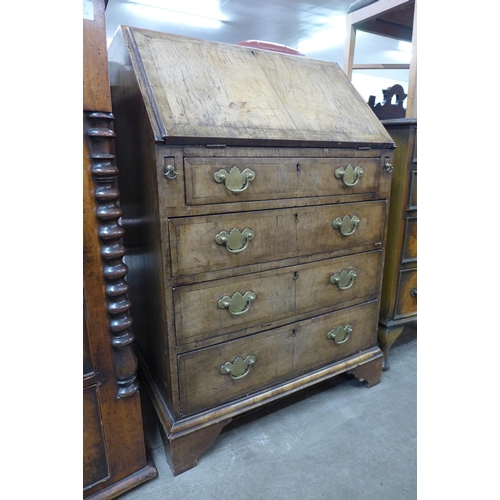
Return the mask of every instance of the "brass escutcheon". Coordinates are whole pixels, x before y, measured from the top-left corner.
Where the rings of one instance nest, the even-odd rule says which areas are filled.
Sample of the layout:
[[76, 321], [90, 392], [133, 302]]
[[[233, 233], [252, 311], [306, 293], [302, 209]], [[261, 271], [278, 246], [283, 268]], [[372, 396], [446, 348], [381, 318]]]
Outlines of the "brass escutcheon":
[[352, 325], [348, 325], [344, 326], [338, 326], [337, 328], [330, 330], [327, 334], [328, 339], [333, 341], [337, 344], [342, 344], [346, 342], [349, 338], [349, 336], [353, 329]]
[[233, 166], [229, 173], [223, 169], [221, 169], [214, 173], [213, 179], [218, 183], [224, 182], [225, 185], [228, 190], [235, 194], [239, 193], [247, 189], [249, 182], [254, 180], [256, 176], [255, 172], [248, 168], [244, 169], [242, 173], [237, 166]]
[[252, 229], [246, 228], [241, 232], [236, 228], [232, 228], [229, 234], [225, 231], [222, 231], [215, 236], [215, 242], [220, 245], [224, 245], [229, 252], [234, 253], [239, 253], [245, 250], [248, 246], [248, 242], [254, 238], [255, 234]]
[[364, 172], [362, 168], [358, 166], [353, 167], [349, 164], [344, 171], [344, 167], [341, 167], [336, 170], [334, 175], [337, 179], [341, 179], [347, 187], [352, 187], [356, 185], [362, 176]]
[[220, 369], [220, 373], [224, 375], [229, 374], [233, 380], [239, 379], [245, 377], [249, 372], [251, 365], [255, 364], [256, 360], [256, 356], [250, 355], [243, 360], [241, 357], [237, 356], [233, 362], [227, 362], [222, 365]]
[[332, 222], [333, 228], [337, 229], [345, 236], [352, 235], [355, 231], [360, 222], [360, 220], [356, 215], [352, 215], [352, 217], [346, 215], [342, 218], [338, 217]]
[[357, 272], [354, 270], [347, 271], [343, 269], [340, 274], [336, 273], [330, 277], [330, 282], [335, 285], [337, 285], [339, 289], [344, 290], [348, 289], [352, 286], [357, 275]]
[[232, 297], [226, 296], [222, 297], [218, 302], [218, 307], [222, 309], [227, 308], [229, 312], [233, 315], [241, 315], [247, 312], [250, 308], [251, 304], [256, 298], [256, 294], [251, 291], [247, 291], [243, 296], [240, 292], [235, 292]]

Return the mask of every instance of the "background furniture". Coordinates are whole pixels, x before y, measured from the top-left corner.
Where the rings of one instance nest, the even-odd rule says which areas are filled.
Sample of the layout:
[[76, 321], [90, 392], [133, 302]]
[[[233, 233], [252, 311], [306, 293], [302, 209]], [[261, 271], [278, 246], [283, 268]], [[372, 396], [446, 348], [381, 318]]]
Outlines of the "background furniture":
[[384, 370], [388, 370], [390, 366], [388, 358], [390, 348], [402, 331], [405, 324], [417, 320], [417, 119], [404, 119], [381, 120], [396, 144], [393, 165], [393, 179], [391, 189], [391, 195], [385, 263], [380, 313], [380, 326], [378, 334], [379, 343], [384, 353]]
[[124, 279], [128, 270], [121, 260], [126, 251], [122, 244], [123, 230], [117, 222], [121, 214], [118, 205], [119, 193], [115, 186], [117, 170], [112, 150], [114, 133], [111, 127], [112, 120], [104, 21], [105, 4], [103, 0], [84, 1], [83, 37], [84, 44], [83, 59], [84, 75], [83, 97], [83, 357], [83, 497], [95, 499], [111, 499], [157, 475], [155, 468], [147, 462], [144, 443], [141, 412], [136, 374], [137, 362], [131, 346], [133, 336], [130, 328], [132, 321], [129, 313], [130, 303], [127, 297], [128, 286]]
[[[417, 273], [416, 269], [417, 253], [417, 149], [417, 0], [359, 0], [351, 5], [347, 17], [347, 34], [345, 46], [344, 69], [349, 79], [352, 79], [352, 71], [358, 69], [370, 69], [409, 68], [408, 95], [405, 94], [401, 86], [396, 85], [384, 90], [384, 102], [375, 104], [375, 96], [371, 96], [368, 103], [395, 141], [397, 146], [393, 162], [394, 171], [391, 193], [391, 203], [385, 264], [378, 339], [384, 353], [384, 370], [388, 370], [390, 366], [388, 356], [390, 348], [402, 331], [404, 324], [417, 319]], [[382, 36], [412, 42], [412, 57], [409, 65], [379, 64], [353, 64], [356, 34], [359, 30]], [[406, 97], [406, 111], [402, 106]]]
[[235, 416], [346, 371], [371, 386], [381, 381], [383, 355], [376, 342], [392, 156], [394, 143], [381, 124], [353, 88], [337, 64], [247, 47], [217, 43], [122, 26], [109, 48], [111, 84], [117, 136], [116, 147], [127, 256], [140, 364], [160, 420], [167, 454], [174, 476], [196, 465], [199, 454], [211, 444], [224, 426]]
[[[347, 15], [347, 32], [345, 45], [344, 70], [350, 80], [352, 77], [352, 71], [359, 69], [409, 69], [408, 96], [406, 110], [406, 118], [417, 118], [417, 0], [358, 0], [351, 5]], [[406, 41], [412, 42], [412, 58], [410, 64], [354, 64], [356, 36], [357, 30]]]

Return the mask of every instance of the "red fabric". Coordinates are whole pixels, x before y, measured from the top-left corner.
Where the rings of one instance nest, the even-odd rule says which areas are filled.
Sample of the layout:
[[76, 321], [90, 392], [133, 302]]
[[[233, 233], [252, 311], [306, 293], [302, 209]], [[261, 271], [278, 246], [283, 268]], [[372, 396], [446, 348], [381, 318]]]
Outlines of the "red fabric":
[[284, 53], [293, 55], [302, 56], [306, 56], [297, 50], [284, 45], [275, 43], [255, 40], [249, 40], [247, 41], [243, 41], [236, 44], [237, 45], [255, 48], [259, 49], [272, 51]]

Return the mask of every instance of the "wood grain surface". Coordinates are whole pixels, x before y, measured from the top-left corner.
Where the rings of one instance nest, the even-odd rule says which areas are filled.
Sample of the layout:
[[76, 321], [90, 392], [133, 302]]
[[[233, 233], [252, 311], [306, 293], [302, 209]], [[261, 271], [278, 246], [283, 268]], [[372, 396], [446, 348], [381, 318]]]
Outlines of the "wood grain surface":
[[[383, 227], [379, 222], [385, 218], [385, 201], [368, 202], [316, 207], [305, 207], [272, 211], [252, 212], [214, 216], [170, 219], [170, 246], [173, 276], [234, 267], [262, 262], [278, 261], [285, 258], [300, 255], [309, 255], [338, 249], [372, 244], [374, 248], [383, 244]], [[250, 227], [256, 235], [243, 252], [236, 254], [229, 253], [224, 246], [218, 245], [215, 241], [215, 237], [222, 229], [228, 232], [234, 227], [243, 230]], [[332, 224], [338, 217], [355, 215], [361, 220], [353, 235], [344, 236], [338, 229], [334, 229]]]
[[337, 64], [285, 54], [262, 51], [240, 46], [206, 41], [142, 29], [122, 27], [125, 36], [134, 47], [134, 63], [143, 75], [140, 85], [147, 104], [151, 122], [157, 138], [178, 143], [183, 140], [202, 142], [208, 140], [239, 139], [311, 142], [392, 144], [392, 140]]

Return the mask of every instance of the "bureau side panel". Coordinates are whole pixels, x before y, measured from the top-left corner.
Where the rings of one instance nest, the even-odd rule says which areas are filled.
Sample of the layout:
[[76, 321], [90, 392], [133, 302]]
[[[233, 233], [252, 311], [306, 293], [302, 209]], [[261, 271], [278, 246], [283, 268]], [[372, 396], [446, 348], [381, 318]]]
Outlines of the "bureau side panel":
[[164, 398], [172, 405], [171, 376], [167, 335], [167, 322], [165, 293], [163, 277], [164, 253], [161, 247], [160, 224], [158, 213], [158, 197], [156, 179], [155, 141], [135, 75], [131, 70], [131, 62], [123, 38], [116, 36], [109, 50], [111, 90], [116, 134], [116, 156], [120, 171], [118, 181], [121, 195], [122, 223], [125, 230], [124, 244], [128, 248], [124, 261], [129, 268], [127, 279], [131, 286], [129, 295], [132, 301], [131, 311], [134, 322], [133, 327], [140, 356], [142, 368], [155, 380]]

